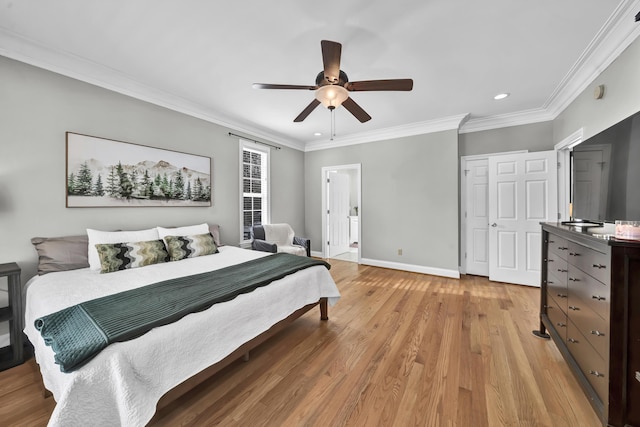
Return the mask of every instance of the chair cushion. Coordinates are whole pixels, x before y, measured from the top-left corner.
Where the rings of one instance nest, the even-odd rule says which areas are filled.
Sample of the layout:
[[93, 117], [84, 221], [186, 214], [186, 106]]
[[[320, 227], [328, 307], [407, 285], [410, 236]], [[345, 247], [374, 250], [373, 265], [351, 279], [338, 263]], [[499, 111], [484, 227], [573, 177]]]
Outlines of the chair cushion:
[[305, 248], [301, 246], [295, 245], [277, 245], [277, 252], [283, 252], [296, 255], [303, 256], [307, 256], [307, 253]]
[[295, 233], [289, 224], [262, 224], [265, 232], [265, 240], [271, 243], [275, 243], [278, 247], [283, 246], [291, 246], [293, 243], [293, 238]]

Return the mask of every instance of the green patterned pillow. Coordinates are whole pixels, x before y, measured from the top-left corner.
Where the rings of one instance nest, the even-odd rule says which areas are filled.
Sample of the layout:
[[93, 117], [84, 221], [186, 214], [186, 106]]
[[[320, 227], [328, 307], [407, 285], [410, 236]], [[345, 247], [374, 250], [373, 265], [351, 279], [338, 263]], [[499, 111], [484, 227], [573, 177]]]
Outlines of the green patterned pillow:
[[206, 234], [187, 236], [165, 236], [167, 247], [171, 261], [178, 261], [183, 259], [218, 253], [218, 250], [213, 237], [210, 232]]
[[169, 262], [169, 256], [163, 240], [142, 241], [144, 242], [123, 243], [101, 244], [95, 244], [100, 259], [101, 269], [101, 273], [107, 273], [127, 269], [140, 267], [158, 263]]

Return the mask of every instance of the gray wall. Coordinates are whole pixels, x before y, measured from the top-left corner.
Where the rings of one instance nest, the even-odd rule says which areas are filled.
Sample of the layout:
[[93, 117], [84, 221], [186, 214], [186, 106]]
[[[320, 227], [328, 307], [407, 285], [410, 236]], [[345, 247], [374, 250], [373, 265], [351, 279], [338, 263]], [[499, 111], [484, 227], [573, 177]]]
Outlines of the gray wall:
[[460, 156], [477, 155], [521, 150], [536, 151], [540, 151], [553, 150], [554, 146], [553, 137], [553, 125], [551, 121], [538, 123], [529, 124], [468, 133], [461, 133], [459, 136], [459, 148]]
[[[239, 222], [239, 146], [237, 138], [228, 137], [229, 129], [6, 58], [0, 57], [0, 180], [0, 262], [18, 262], [23, 269], [23, 280], [34, 274], [37, 257], [29, 239], [35, 236], [55, 236], [84, 233], [86, 228], [110, 229], [135, 229], [159, 225], [183, 225], [207, 221], [221, 224], [222, 242], [237, 245], [240, 239]], [[65, 208], [65, 131], [70, 131], [211, 157], [213, 171], [213, 205], [209, 207], [173, 208]], [[285, 148], [272, 151], [272, 219], [277, 222], [286, 221], [299, 229], [304, 228], [304, 186], [302, 181], [304, 152]]]
[[[576, 98], [553, 122], [553, 134], [555, 143], [559, 142], [581, 128], [585, 139], [596, 134], [640, 110], [640, 57], [640, 39], [636, 39], [633, 43]], [[593, 96], [594, 88], [601, 84], [605, 84], [605, 96], [597, 101]]]
[[[375, 260], [454, 270], [458, 269], [458, 136], [456, 130], [309, 152], [305, 156], [306, 232], [312, 240], [313, 251], [321, 251], [322, 223], [321, 211], [322, 207], [321, 194], [322, 190], [321, 171], [323, 167], [361, 163], [362, 203], [360, 209], [362, 257]], [[402, 257], [396, 254], [401, 247], [403, 251]]]

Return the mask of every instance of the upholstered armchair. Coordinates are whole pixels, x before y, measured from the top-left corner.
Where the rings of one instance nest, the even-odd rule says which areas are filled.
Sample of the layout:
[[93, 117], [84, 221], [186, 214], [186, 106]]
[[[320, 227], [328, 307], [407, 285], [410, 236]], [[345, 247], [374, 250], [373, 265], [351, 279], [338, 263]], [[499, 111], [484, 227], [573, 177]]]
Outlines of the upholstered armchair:
[[262, 225], [255, 225], [251, 227], [252, 249], [262, 251], [275, 253], [280, 252], [284, 252], [304, 256], [311, 257], [310, 248], [310, 239], [295, 236], [294, 231], [289, 224], [266, 224]]

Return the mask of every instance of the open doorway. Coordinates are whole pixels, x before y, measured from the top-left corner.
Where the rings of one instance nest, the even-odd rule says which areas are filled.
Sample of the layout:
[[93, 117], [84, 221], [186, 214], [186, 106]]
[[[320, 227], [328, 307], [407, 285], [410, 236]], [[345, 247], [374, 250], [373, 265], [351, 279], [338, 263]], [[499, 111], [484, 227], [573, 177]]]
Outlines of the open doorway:
[[326, 167], [322, 168], [322, 201], [323, 257], [343, 260], [360, 263], [362, 242], [361, 233], [361, 220], [362, 216], [361, 203], [361, 168], [359, 164]]

